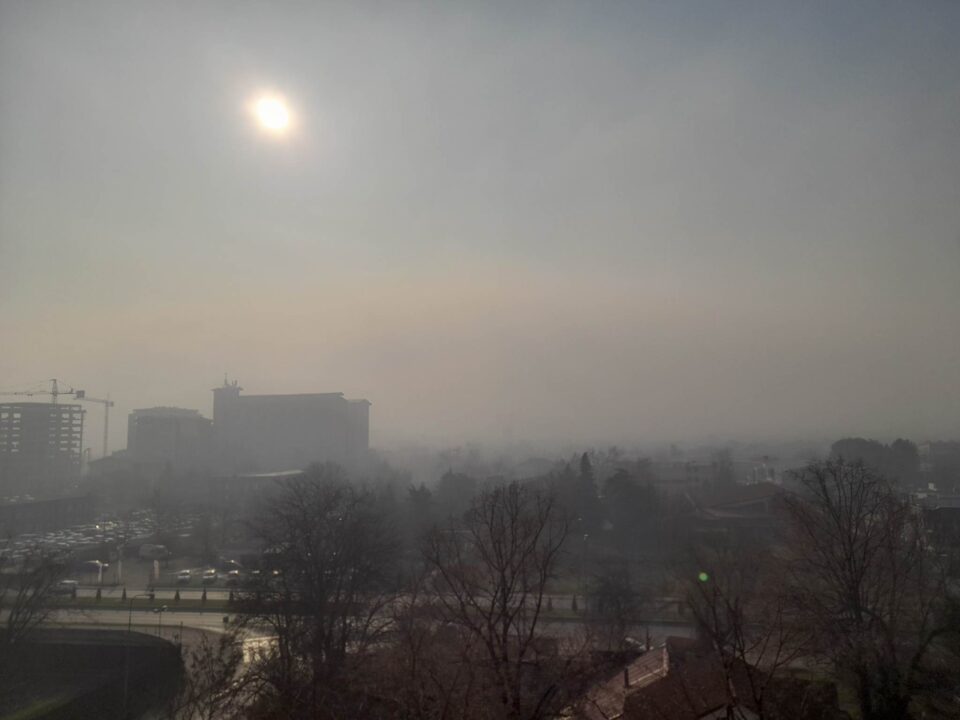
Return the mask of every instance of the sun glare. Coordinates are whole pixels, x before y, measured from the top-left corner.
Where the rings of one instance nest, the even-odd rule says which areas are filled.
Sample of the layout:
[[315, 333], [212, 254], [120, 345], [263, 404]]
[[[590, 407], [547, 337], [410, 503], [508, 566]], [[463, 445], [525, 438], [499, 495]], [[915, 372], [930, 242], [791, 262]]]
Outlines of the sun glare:
[[291, 114], [284, 100], [275, 96], [262, 96], [254, 102], [253, 109], [257, 122], [262, 129], [276, 135], [282, 135], [288, 130], [291, 122]]

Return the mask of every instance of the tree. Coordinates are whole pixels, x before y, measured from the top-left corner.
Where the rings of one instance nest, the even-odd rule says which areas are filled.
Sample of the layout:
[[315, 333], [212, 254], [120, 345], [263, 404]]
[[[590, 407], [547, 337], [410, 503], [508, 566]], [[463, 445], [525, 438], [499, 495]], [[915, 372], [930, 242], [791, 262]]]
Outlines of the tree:
[[213, 640], [208, 633], [203, 633], [199, 643], [188, 652], [185, 661], [184, 681], [179, 691], [175, 696], [167, 713], [168, 717], [177, 720], [212, 720], [235, 717], [251, 702], [255, 689], [255, 675], [244, 671], [244, 662], [243, 648], [236, 628], [231, 628]]
[[[807, 632], [794, 622], [779, 570], [779, 564], [768, 550], [734, 541], [717, 543], [708, 548], [699, 548], [694, 554], [694, 564], [688, 573], [687, 598], [699, 635], [709, 646], [729, 692], [727, 718], [739, 720], [761, 720], [783, 717], [782, 684], [785, 669], [807, 651]], [[806, 708], [792, 707], [796, 717], [805, 716]]]
[[912, 702], [929, 683], [930, 674], [943, 662], [939, 641], [958, 632], [951, 615], [944, 577], [933, 553], [929, 552], [918, 512], [894, 492], [882, 475], [860, 463], [837, 459], [811, 464], [797, 475], [801, 493], [786, 500], [790, 520], [792, 557], [788, 566], [791, 597], [800, 620], [812, 633], [815, 653], [833, 668], [835, 675], [854, 689], [863, 720], [891, 720], [909, 717]]
[[477, 491], [477, 480], [470, 476], [462, 473], [455, 473], [449, 469], [440, 479], [436, 487], [433, 497], [434, 502], [441, 517], [454, 516], [459, 517], [468, 509]]
[[376, 500], [371, 492], [351, 486], [338, 466], [328, 465], [309, 468], [304, 478], [282, 482], [252, 526], [266, 548], [267, 570], [260, 582], [242, 592], [241, 606], [249, 622], [266, 623], [277, 637], [276, 647], [255, 663], [262, 689], [256, 709], [265, 716], [314, 717], [363, 716], [365, 698], [357, 692], [354, 682], [373, 645], [382, 637], [390, 622], [385, 610], [393, 594], [397, 542], [391, 527], [376, 510]]
[[629, 557], [636, 557], [655, 544], [654, 540], [662, 519], [662, 503], [654, 487], [650, 483], [642, 484], [624, 469], [619, 469], [605, 482], [603, 504], [605, 513], [612, 525], [612, 537], [622, 555]]
[[545, 586], [554, 573], [568, 529], [567, 520], [558, 513], [554, 496], [515, 482], [488, 489], [477, 496], [461, 522], [432, 531], [423, 553], [433, 581], [431, 589], [442, 619], [470, 640], [479, 655], [474, 664], [485, 667], [499, 704], [499, 716], [516, 720], [532, 720], [549, 716], [563, 701], [562, 673], [546, 671], [555, 658], [549, 658], [538, 630], [545, 605]]
[[885, 445], [877, 441], [860, 438], [845, 438], [834, 443], [831, 447], [831, 458], [862, 462], [868, 468], [883, 474], [892, 481], [904, 485], [915, 481], [919, 465], [919, 455], [917, 446], [911, 441], [899, 438], [889, 445]]
[[734, 485], [736, 481], [734, 465], [731, 451], [727, 447], [715, 453], [712, 463], [713, 475], [713, 481], [717, 487], [724, 488]]
[[429, 591], [431, 583], [428, 572], [425, 568], [414, 576], [406, 591], [393, 606], [393, 642], [378, 659], [379, 667], [375, 670], [381, 679], [380, 691], [396, 699], [399, 705], [397, 717], [424, 720], [457, 718], [461, 720], [494, 720], [499, 717], [499, 704], [488, 683], [483, 682], [484, 662], [477, 638], [464, 628], [443, 623], [443, 614]]
[[641, 618], [645, 594], [639, 592], [634, 580], [631, 576], [628, 564], [623, 561], [605, 561], [601, 566], [593, 581], [593, 596], [597, 605], [597, 615], [601, 649], [624, 653], [631, 649], [628, 637]]
[[9, 683], [16, 676], [15, 665], [16, 647], [36, 628], [48, 618], [52, 610], [51, 601], [56, 593], [59, 581], [63, 578], [64, 566], [59, 555], [40, 549], [35, 549], [28, 554], [19, 567], [0, 572], [0, 685]]

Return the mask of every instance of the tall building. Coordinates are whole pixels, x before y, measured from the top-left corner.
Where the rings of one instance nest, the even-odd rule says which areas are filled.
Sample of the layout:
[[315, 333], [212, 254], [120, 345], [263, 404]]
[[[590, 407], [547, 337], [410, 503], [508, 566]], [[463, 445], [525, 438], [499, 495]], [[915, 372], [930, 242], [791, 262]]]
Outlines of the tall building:
[[79, 404], [60, 404], [32, 402], [0, 403], [0, 496], [29, 494], [35, 496], [54, 495], [69, 489], [75, 484], [80, 474], [84, 411]]
[[365, 459], [369, 446], [369, 401], [362, 399], [352, 400], [344, 397], [343, 393], [326, 393], [240, 396], [242, 389], [236, 381], [229, 383], [225, 381], [223, 386], [214, 389], [214, 409], [213, 426], [218, 456], [228, 469], [235, 472], [263, 472], [301, 469], [314, 462], [335, 462], [347, 467], [354, 467]]
[[128, 415], [127, 453], [133, 461], [168, 464], [173, 470], [201, 469], [207, 467], [212, 459], [212, 421], [202, 416], [197, 410], [172, 407], [155, 407], [135, 410]]

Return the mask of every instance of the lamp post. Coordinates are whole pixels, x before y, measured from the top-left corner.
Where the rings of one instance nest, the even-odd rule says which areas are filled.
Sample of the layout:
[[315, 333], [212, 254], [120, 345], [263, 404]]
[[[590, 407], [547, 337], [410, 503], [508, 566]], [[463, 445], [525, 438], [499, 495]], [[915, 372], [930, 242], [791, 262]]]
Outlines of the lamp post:
[[162, 614], [167, 610], [167, 606], [163, 605], [158, 608], [154, 608], [153, 612], [158, 615], [158, 627], [157, 636], [160, 637], [162, 636]]
[[584, 533], [583, 536], [583, 547], [581, 560], [580, 581], [580, 590], [584, 603], [584, 613], [586, 613], [588, 609], [588, 604], [586, 586], [586, 571], [587, 549], [587, 542], [590, 534]]
[[128, 612], [128, 630], [125, 647], [124, 679], [123, 702], [123, 718], [126, 720], [128, 707], [129, 671], [130, 639], [132, 628], [132, 611], [133, 601], [137, 598], [146, 598], [151, 599], [154, 597], [150, 594], [137, 594], [129, 597]]

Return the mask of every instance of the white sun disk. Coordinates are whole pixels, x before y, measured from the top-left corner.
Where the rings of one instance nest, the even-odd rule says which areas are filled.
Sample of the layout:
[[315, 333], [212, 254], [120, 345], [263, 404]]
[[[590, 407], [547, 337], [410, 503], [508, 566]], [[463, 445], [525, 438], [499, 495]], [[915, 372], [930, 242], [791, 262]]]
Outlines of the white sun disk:
[[258, 123], [263, 129], [276, 134], [280, 134], [286, 131], [290, 124], [290, 112], [283, 100], [275, 97], [262, 97], [255, 102], [254, 111]]

